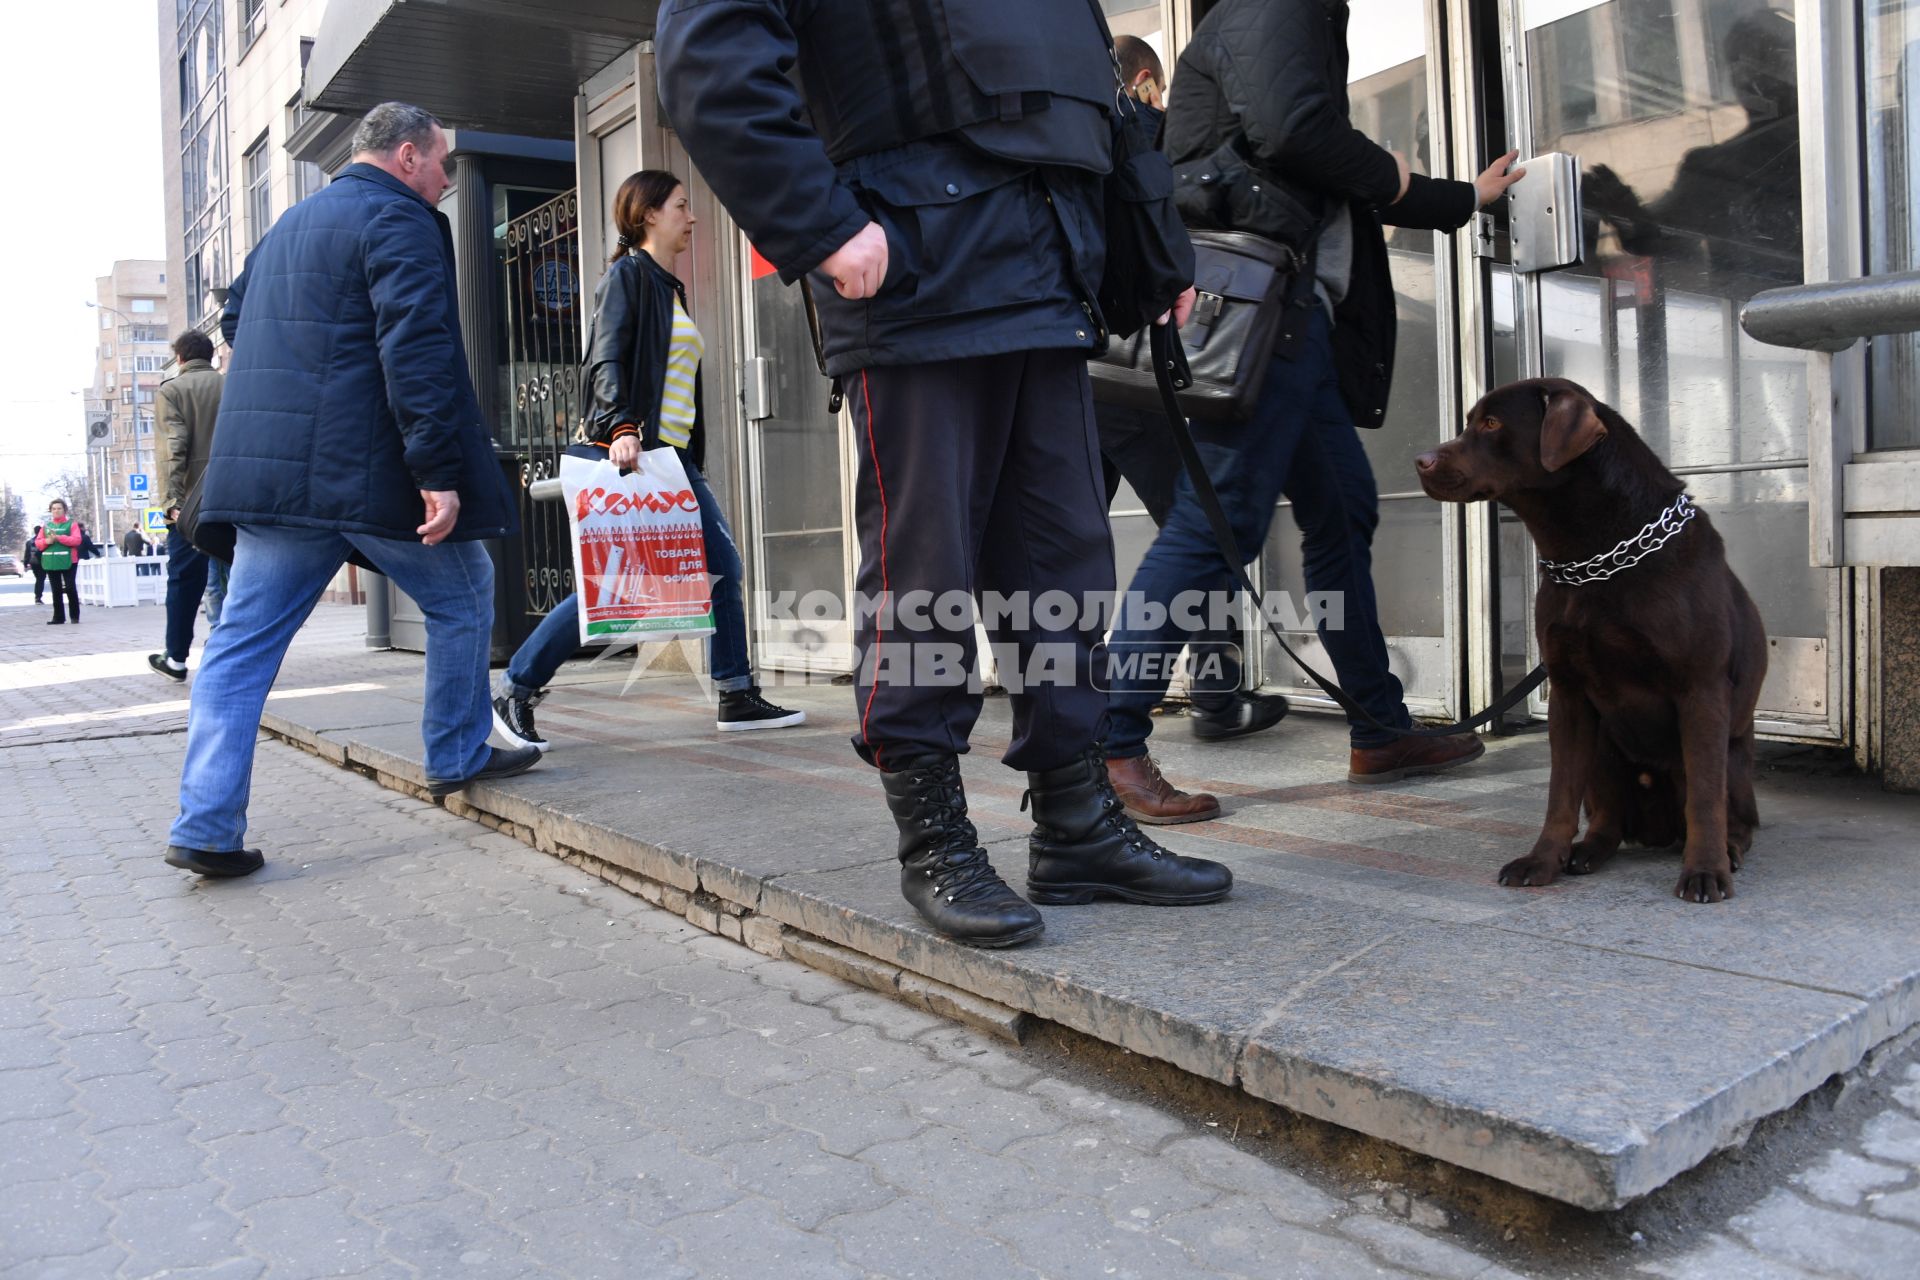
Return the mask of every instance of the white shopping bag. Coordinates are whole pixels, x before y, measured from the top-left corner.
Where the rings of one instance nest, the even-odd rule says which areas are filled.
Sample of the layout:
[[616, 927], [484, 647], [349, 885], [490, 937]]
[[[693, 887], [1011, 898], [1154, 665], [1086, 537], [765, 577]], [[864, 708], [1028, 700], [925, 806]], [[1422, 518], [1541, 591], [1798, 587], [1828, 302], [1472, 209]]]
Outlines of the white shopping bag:
[[714, 627], [698, 500], [674, 449], [663, 447], [643, 451], [634, 470], [623, 476], [611, 462], [563, 455], [559, 476], [571, 526], [582, 644], [623, 637], [652, 641], [711, 635]]

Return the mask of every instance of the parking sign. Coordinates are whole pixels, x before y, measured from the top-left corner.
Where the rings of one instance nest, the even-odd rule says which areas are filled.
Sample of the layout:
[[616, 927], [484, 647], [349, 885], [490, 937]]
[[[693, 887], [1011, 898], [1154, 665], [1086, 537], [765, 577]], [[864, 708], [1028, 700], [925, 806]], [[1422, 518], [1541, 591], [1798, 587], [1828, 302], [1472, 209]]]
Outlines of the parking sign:
[[130, 473], [128, 477], [128, 490], [130, 495], [143, 496], [149, 492], [149, 476], [145, 473]]

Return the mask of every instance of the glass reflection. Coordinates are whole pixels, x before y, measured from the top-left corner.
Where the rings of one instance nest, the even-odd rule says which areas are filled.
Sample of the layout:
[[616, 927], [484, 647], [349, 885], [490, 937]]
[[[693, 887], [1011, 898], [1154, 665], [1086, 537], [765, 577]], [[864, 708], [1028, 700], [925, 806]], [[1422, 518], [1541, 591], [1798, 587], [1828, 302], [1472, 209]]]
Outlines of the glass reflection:
[[[1539, 277], [1545, 373], [1574, 379], [1620, 410], [1705, 504], [1728, 542], [1766, 568], [1743, 575], [1774, 636], [1826, 637], [1829, 573], [1808, 567], [1804, 471], [1810, 406], [1806, 354], [1756, 343], [1738, 327], [1739, 307], [1758, 291], [1804, 279], [1795, 26], [1792, 13], [1761, 0], [1526, 0], [1525, 14], [1536, 152], [1566, 151], [1583, 164], [1584, 264]], [[1763, 712], [1801, 706], [1790, 699], [1763, 705]]]

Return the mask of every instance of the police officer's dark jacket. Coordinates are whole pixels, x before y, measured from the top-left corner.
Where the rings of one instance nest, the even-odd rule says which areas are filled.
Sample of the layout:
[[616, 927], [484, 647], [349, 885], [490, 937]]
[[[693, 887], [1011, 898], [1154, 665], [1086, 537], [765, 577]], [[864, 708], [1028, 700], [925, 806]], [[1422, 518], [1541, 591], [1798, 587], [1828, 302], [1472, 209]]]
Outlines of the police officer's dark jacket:
[[514, 500], [478, 407], [465, 358], [455, 288], [454, 256], [449, 221], [399, 180], [369, 164], [351, 164], [332, 184], [286, 211], [255, 248], [230, 290], [221, 327], [233, 347], [200, 502], [199, 525], [277, 525], [332, 529], [414, 541], [425, 514], [420, 490], [458, 491], [461, 505], [450, 541], [499, 537], [516, 528]]
[[759, 250], [790, 284], [814, 269], [872, 219], [886, 232], [890, 259], [882, 290], [871, 300], [848, 303], [821, 274], [813, 277], [830, 373], [1038, 348], [1094, 347], [1101, 335], [1091, 296], [1105, 255], [1098, 186], [1110, 165], [1107, 117], [1116, 93], [1112, 63], [1087, 0], [669, 0], [661, 8], [656, 43], [663, 105], [701, 173]]
[[[687, 307], [684, 284], [642, 250], [634, 250], [616, 261], [599, 282], [587, 374], [591, 400], [585, 425], [589, 442], [609, 445], [618, 435], [638, 432], [646, 448], [657, 446], [659, 416], [672, 333], [675, 301]], [[685, 452], [698, 467], [704, 464], [704, 418], [700, 372], [695, 373], [696, 420]]]
[[[1342, 0], [1222, 0], [1198, 25], [1173, 78], [1164, 137], [1165, 149], [1178, 174], [1204, 166], [1242, 131], [1252, 182], [1273, 182], [1293, 206], [1306, 211], [1308, 235], [1344, 202], [1352, 211], [1354, 238], [1352, 272], [1345, 297], [1335, 310], [1334, 348], [1343, 397], [1358, 426], [1380, 426], [1388, 398], [1395, 343], [1394, 299], [1382, 224], [1449, 231], [1465, 224], [1478, 204], [1473, 184], [1413, 175], [1408, 193], [1397, 201], [1398, 171], [1392, 156], [1350, 124], [1347, 88], [1347, 4]], [[1273, 235], [1268, 225], [1244, 228]]]

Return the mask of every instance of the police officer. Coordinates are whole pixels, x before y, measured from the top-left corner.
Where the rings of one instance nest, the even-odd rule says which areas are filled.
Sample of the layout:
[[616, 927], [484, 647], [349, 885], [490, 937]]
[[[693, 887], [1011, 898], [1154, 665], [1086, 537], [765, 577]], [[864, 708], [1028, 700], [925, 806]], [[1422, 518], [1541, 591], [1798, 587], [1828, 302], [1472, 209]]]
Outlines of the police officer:
[[997, 605], [985, 618], [1014, 711], [1007, 765], [1027, 771], [1034, 821], [1027, 888], [1034, 902], [1210, 903], [1231, 891], [1227, 867], [1165, 852], [1134, 827], [1109, 785], [1099, 744], [1106, 699], [1089, 679], [1099, 611], [1040, 607], [1110, 597], [1114, 572], [1085, 358], [1105, 340], [1093, 295], [1105, 256], [1100, 197], [1117, 81], [1093, 0], [900, 0], [822, 5], [814, 0], [667, 0], [655, 39], [662, 100], [678, 136], [720, 199], [788, 284], [807, 276], [817, 297], [827, 369], [847, 391], [859, 453], [855, 512], [862, 553], [856, 607], [858, 753], [877, 768], [899, 829], [903, 893], [930, 925], [966, 944], [1006, 947], [1039, 936], [1041, 915], [996, 875], [968, 819], [958, 764], [982, 701], [964, 676], [975, 664], [971, 620], [937, 604], [954, 593], [981, 593]]

